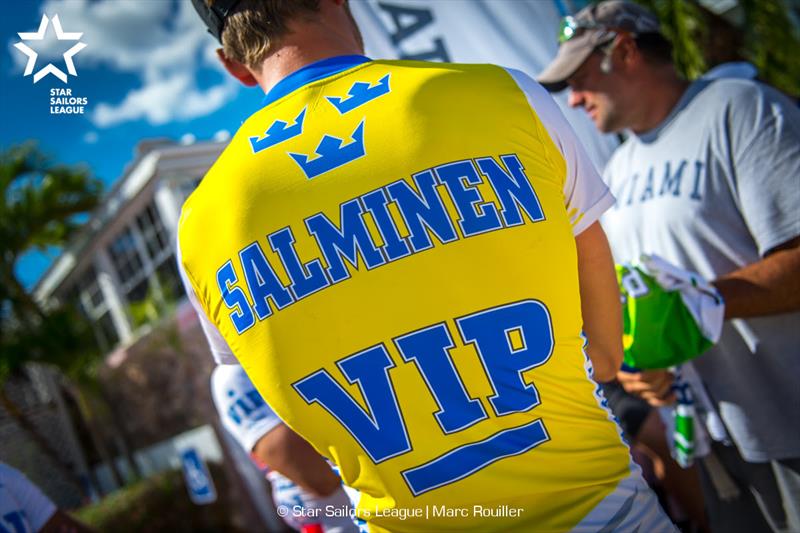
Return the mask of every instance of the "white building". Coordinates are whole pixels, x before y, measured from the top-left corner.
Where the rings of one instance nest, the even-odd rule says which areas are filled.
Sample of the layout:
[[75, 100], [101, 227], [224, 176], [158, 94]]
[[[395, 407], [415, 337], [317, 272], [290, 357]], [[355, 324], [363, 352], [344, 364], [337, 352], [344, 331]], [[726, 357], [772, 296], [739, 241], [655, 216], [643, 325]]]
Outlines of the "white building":
[[99, 347], [104, 353], [132, 342], [154, 312], [147, 305], [154, 304], [162, 309], [184, 297], [175, 260], [175, 237], [181, 206], [228, 143], [214, 141], [182, 144], [166, 139], [141, 141], [137, 146], [135, 157], [80, 233], [54, 262], [35, 287], [33, 296], [42, 303], [76, 298], [93, 326]]

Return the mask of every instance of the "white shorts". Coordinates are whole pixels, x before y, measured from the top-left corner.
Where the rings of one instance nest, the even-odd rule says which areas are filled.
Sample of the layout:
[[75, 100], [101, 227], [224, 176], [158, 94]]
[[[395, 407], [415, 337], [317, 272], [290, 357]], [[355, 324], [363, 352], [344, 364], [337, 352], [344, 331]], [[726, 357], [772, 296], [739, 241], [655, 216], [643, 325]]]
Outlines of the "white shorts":
[[630, 532], [651, 533], [678, 533], [677, 529], [664, 512], [661, 507], [655, 494], [649, 487], [642, 478], [638, 467], [634, 467], [630, 475], [619, 483], [616, 489], [599, 503], [572, 531], [576, 533], [609, 533], [613, 532], [626, 533]]

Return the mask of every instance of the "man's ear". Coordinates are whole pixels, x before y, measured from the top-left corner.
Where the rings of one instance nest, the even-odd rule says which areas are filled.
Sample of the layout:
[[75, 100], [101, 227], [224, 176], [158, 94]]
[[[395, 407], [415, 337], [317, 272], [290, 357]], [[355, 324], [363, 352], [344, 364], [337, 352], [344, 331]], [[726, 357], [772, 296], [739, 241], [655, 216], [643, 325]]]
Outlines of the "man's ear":
[[249, 87], [256, 86], [258, 83], [250, 70], [243, 64], [235, 60], [228, 58], [224, 53], [223, 49], [220, 48], [216, 50], [218, 58], [228, 72], [244, 85]]
[[617, 44], [617, 51], [620, 62], [628, 68], [635, 66], [644, 61], [644, 57], [643, 56], [637, 47], [634, 38], [626, 34], [624, 34], [619, 37], [619, 41]]

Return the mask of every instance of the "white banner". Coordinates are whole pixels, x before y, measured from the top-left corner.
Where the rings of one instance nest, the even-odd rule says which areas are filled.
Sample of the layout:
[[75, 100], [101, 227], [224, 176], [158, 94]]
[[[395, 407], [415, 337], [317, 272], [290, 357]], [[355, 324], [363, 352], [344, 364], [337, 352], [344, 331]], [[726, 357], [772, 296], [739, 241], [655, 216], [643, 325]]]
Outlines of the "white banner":
[[[576, 7], [568, 0], [355, 0], [350, 3], [364, 37], [367, 55], [374, 58], [391, 59], [395, 58], [468, 63], [491, 63], [520, 70], [535, 77], [556, 54], [558, 28], [565, 11]], [[568, 109], [565, 90], [556, 99], [599, 170], [603, 168], [610, 155], [618, 143], [613, 135], [600, 135], [583, 111]]]

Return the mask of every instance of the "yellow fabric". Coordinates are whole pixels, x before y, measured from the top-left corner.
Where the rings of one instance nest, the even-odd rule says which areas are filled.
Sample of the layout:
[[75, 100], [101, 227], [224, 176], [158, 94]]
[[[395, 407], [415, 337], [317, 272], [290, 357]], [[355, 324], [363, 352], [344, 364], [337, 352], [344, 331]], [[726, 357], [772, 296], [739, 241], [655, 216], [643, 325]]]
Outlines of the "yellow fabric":
[[[363, 492], [359, 511], [376, 531], [498, 529], [562, 531], [572, 528], [629, 473], [629, 454], [607, 412], [599, 406], [585, 368], [575, 243], [564, 202], [565, 161], [511, 77], [500, 67], [375, 61], [307, 85], [255, 113], [242, 127], [184, 207], [179, 230], [183, 266], [207, 315], [220, 331], [261, 394], [284, 421], [339, 466], [345, 483]], [[442, 243], [431, 235], [432, 248], [367, 269], [362, 256], [357, 269], [347, 264], [349, 277], [279, 309], [271, 302], [272, 314], [240, 334], [234, 327], [216, 279], [217, 271], [230, 259], [240, 287], [251, 301], [238, 252], [256, 241], [285, 287], [291, 281], [266, 236], [290, 226], [299, 258], [304, 264], [321, 257], [320, 248], [303, 221], [320, 212], [339, 225], [341, 204], [402, 179], [413, 187], [412, 175], [446, 163], [490, 156], [502, 166], [501, 155], [517, 155], [540, 203], [546, 219], [534, 222], [521, 210], [523, 223], [464, 238], [455, 204], [443, 185], [436, 187], [458, 235], [455, 241]], [[556, 346], [547, 362], [522, 374], [537, 389], [542, 403], [527, 412], [496, 416], [488, 400], [494, 393], [473, 345], [464, 345], [454, 321], [458, 317], [525, 299], [536, 299], [548, 308]], [[358, 385], [348, 383], [334, 362], [383, 342], [395, 366], [388, 370], [413, 450], [374, 464], [347, 430], [317, 403], [307, 404], [290, 385], [323, 368], [366, 410]], [[433, 415], [440, 409], [414, 363], [404, 361], [391, 339], [444, 321], [456, 345], [449, 353], [470, 398], [479, 399], [489, 417], [461, 431], [444, 434]], [[454, 483], [413, 496], [400, 472], [431, 460], [459, 446], [480, 441], [502, 430], [519, 426], [541, 418], [551, 438], [528, 452], [499, 460]], [[363, 119], [366, 155], [309, 179], [289, 153], [313, 155], [325, 133], [348, 142]], [[346, 97], [356, 81], [376, 84], [388, 73], [391, 91], [343, 114], [325, 97]], [[290, 126], [305, 107], [302, 134], [254, 154], [249, 138], [261, 138], [277, 119]], [[522, 507], [519, 516], [479, 516], [472, 505]], [[501, 207], [484, 174], [478, 189], [484, 201]], [[377, 247], [384, 242], [370, 213], [362, 217]], [[401, 518], [386, 516], [393, 509], [422, 509], [422, 517]], [[395, 206], [389, 206], [402, 237], [409, 233]], [[442, 507], [468, 509], [462, 517], [444, 517]], [[512, 346], [520, 340], [509, 334]]]

